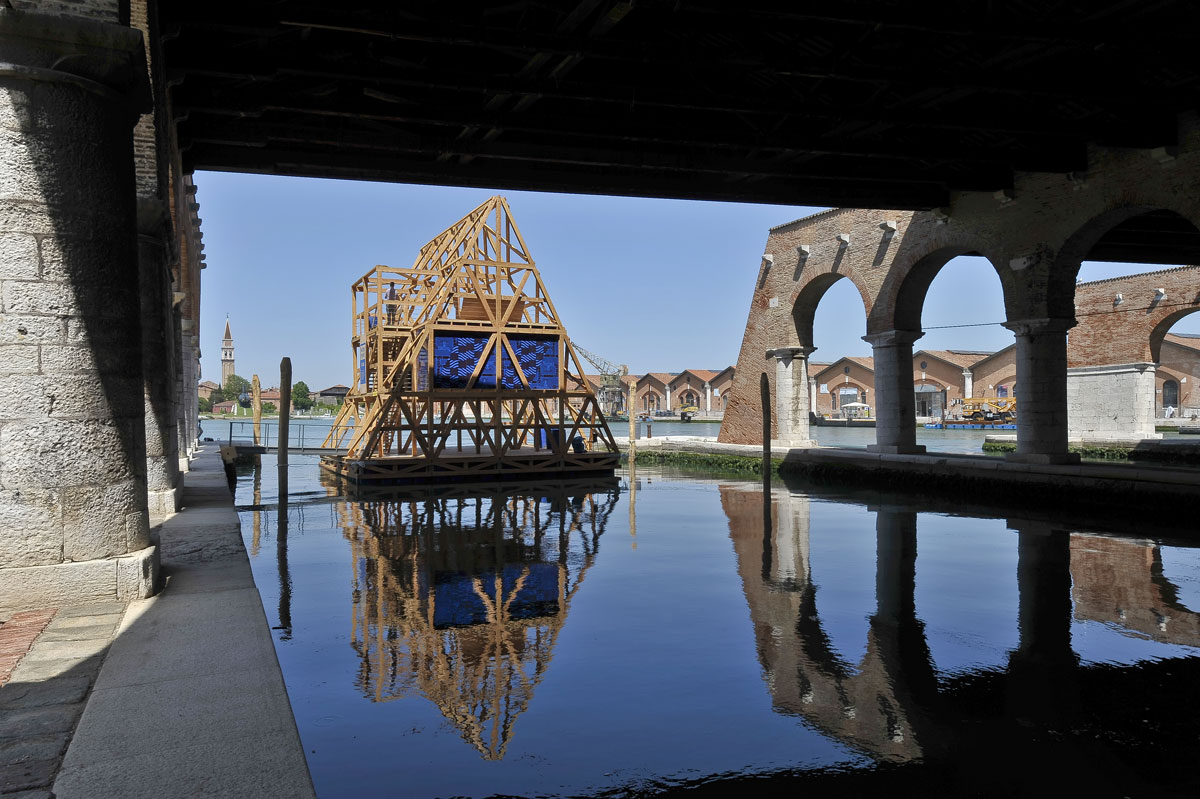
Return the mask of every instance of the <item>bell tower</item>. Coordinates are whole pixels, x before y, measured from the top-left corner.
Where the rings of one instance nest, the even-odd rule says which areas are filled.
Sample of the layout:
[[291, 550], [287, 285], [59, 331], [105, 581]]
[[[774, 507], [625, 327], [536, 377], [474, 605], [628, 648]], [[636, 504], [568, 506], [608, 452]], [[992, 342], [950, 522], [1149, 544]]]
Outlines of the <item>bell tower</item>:
[[234, 346], [228, 318], [227, 316], [221, 355], [221, 382], [223, 389], [231, 376], [235, 374], [234, 363]]

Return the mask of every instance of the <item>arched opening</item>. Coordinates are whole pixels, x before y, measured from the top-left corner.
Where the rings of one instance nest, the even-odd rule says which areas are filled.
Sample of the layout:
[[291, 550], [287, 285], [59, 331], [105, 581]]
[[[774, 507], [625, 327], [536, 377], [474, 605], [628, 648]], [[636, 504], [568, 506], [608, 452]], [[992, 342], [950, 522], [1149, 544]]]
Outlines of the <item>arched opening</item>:
[[1169, 317], [1151, 334], [1151, 350], [1155, 365], [1155, 394], [1154, 409], [1156, 422], [1174, 424], [1171, 420], [1200, 420], [1200, 394], [1195, 393], [1196, 384], [1200, 379], [1200, 313], [1190, 313]]
[[[1155, 427], [1170, 419], [1189, 418], [1197, 409], [1190, 392], [1200, 374], [1200, 302], [1200, 267], [1188, 265], [1200, 263], [1200, 230], [1191, 220], [1165, 209], [1122, 208], [1093, 221], [1075, 236], [1089, 244], [1069, 289], [1077, 323], [1067, 339], [1070, 428], [1079, 438], [1158, 437]], [[1068, 254], [1083, 247], [1074, 240], [1063, 251]]]
[[[853, 281], [838, 275], [825, 275], [809, 283], [798, 299], [793, 311], [798, 339], [804, 345], [818, 347], [809, 359], [808, 369], [811, 413], [821, 420], [830, 417], [872, 418], [875, 414], [874, 401], [873, 367], [870, 345], [861, 338], [866, 332], [866, 311], [861, 293]], [[818, 426], [812, 429], [812, 437], [820, 444], [835, 445], [859, 442], [846, 439], [845, 428]], [[840, 361], [842, 366], [831, 370]]]
[[913, 410], [917, 422], [916, 441], [930, 451], [979, 453], [992, 426], [979, 423], [971, 412], [963, 413], [973, 399], [998, 396], [995, 391], [997, 372], [1012, 369], [1014, 334], [1002, 325], [1007, 319], [1004, 287], [991, 261], [977, 254], [953, 250], [943, 250], [926, 256], [913, 266], [896, 293], [895, 323], [898, 330], [922, 330], [923, 334], [914, 346], [912, 362]]

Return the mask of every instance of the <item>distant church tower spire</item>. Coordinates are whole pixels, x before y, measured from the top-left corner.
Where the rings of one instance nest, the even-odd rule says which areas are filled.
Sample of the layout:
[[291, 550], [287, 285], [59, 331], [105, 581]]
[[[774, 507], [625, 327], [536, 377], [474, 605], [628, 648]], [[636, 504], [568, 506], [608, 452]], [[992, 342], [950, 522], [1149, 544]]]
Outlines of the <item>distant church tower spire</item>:
[[234, 345], [227, 314], [227, 316], [222, 349], [221, 362], [222, 389], [226, 386], [230, 377], [235, 374], [234, 365]]

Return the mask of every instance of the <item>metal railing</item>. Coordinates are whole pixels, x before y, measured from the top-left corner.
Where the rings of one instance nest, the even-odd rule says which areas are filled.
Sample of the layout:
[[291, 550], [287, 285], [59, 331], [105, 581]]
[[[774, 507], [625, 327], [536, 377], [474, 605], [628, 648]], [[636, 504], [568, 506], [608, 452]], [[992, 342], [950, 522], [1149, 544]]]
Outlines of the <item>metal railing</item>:
[[[293, 452], [316, 451], [326, 451], [321, 446], [330, 428], [329, 424], [319, 424], [298, 422], [294, 420], [290, 421], [288, 435], [288, 450]], [[232, 446], [251, 447], [256, 445], [253, 432], [253, 422], [249, 420], [229, 420], [226, 443]], [[264, 420], [260, 425], [261, 436], [257, 445], [269, 450], [278, 448], [279, 441], [278, 422]]]

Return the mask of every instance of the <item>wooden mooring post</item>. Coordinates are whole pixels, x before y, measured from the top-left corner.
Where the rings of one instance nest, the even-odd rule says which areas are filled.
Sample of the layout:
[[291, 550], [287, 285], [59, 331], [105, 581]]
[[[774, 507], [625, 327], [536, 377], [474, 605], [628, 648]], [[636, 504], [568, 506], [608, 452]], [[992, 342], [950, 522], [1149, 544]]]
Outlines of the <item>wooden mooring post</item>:
[[635, 409], [636, 389], [636, 385], [631, 383], [629, 389], [627, 405], [627, 410], [629, 422], [629, 457], [631, 466], [636, 458], [636, 443], [637, 435]]
[[762, 429], [763, 451], [762, 472], [764, 483], [764, 490], [769, 492], [771, 472], [771, 438], [772, 416], [769, 379], [764, 371], [760, 376], [760, 396], [762, 411]]
[[[259, 376], [255, 373], [252, 377], [252, 398], [253, 420], [253, 442], [256, 447], [262, 445], [261, 432], [262, 413], [261, 384]], [[256, 453], [254, 456], [254, 463], [256, 466], [261, 464], [261, 455]]]
[[288, 451], [292, 368], [290, 358], [283, 357], [280, 364], [280, 401], [278, 431], [277, 458], [279, 473], [279, 489], [281, 498], [286, 496], [287, 482]]

